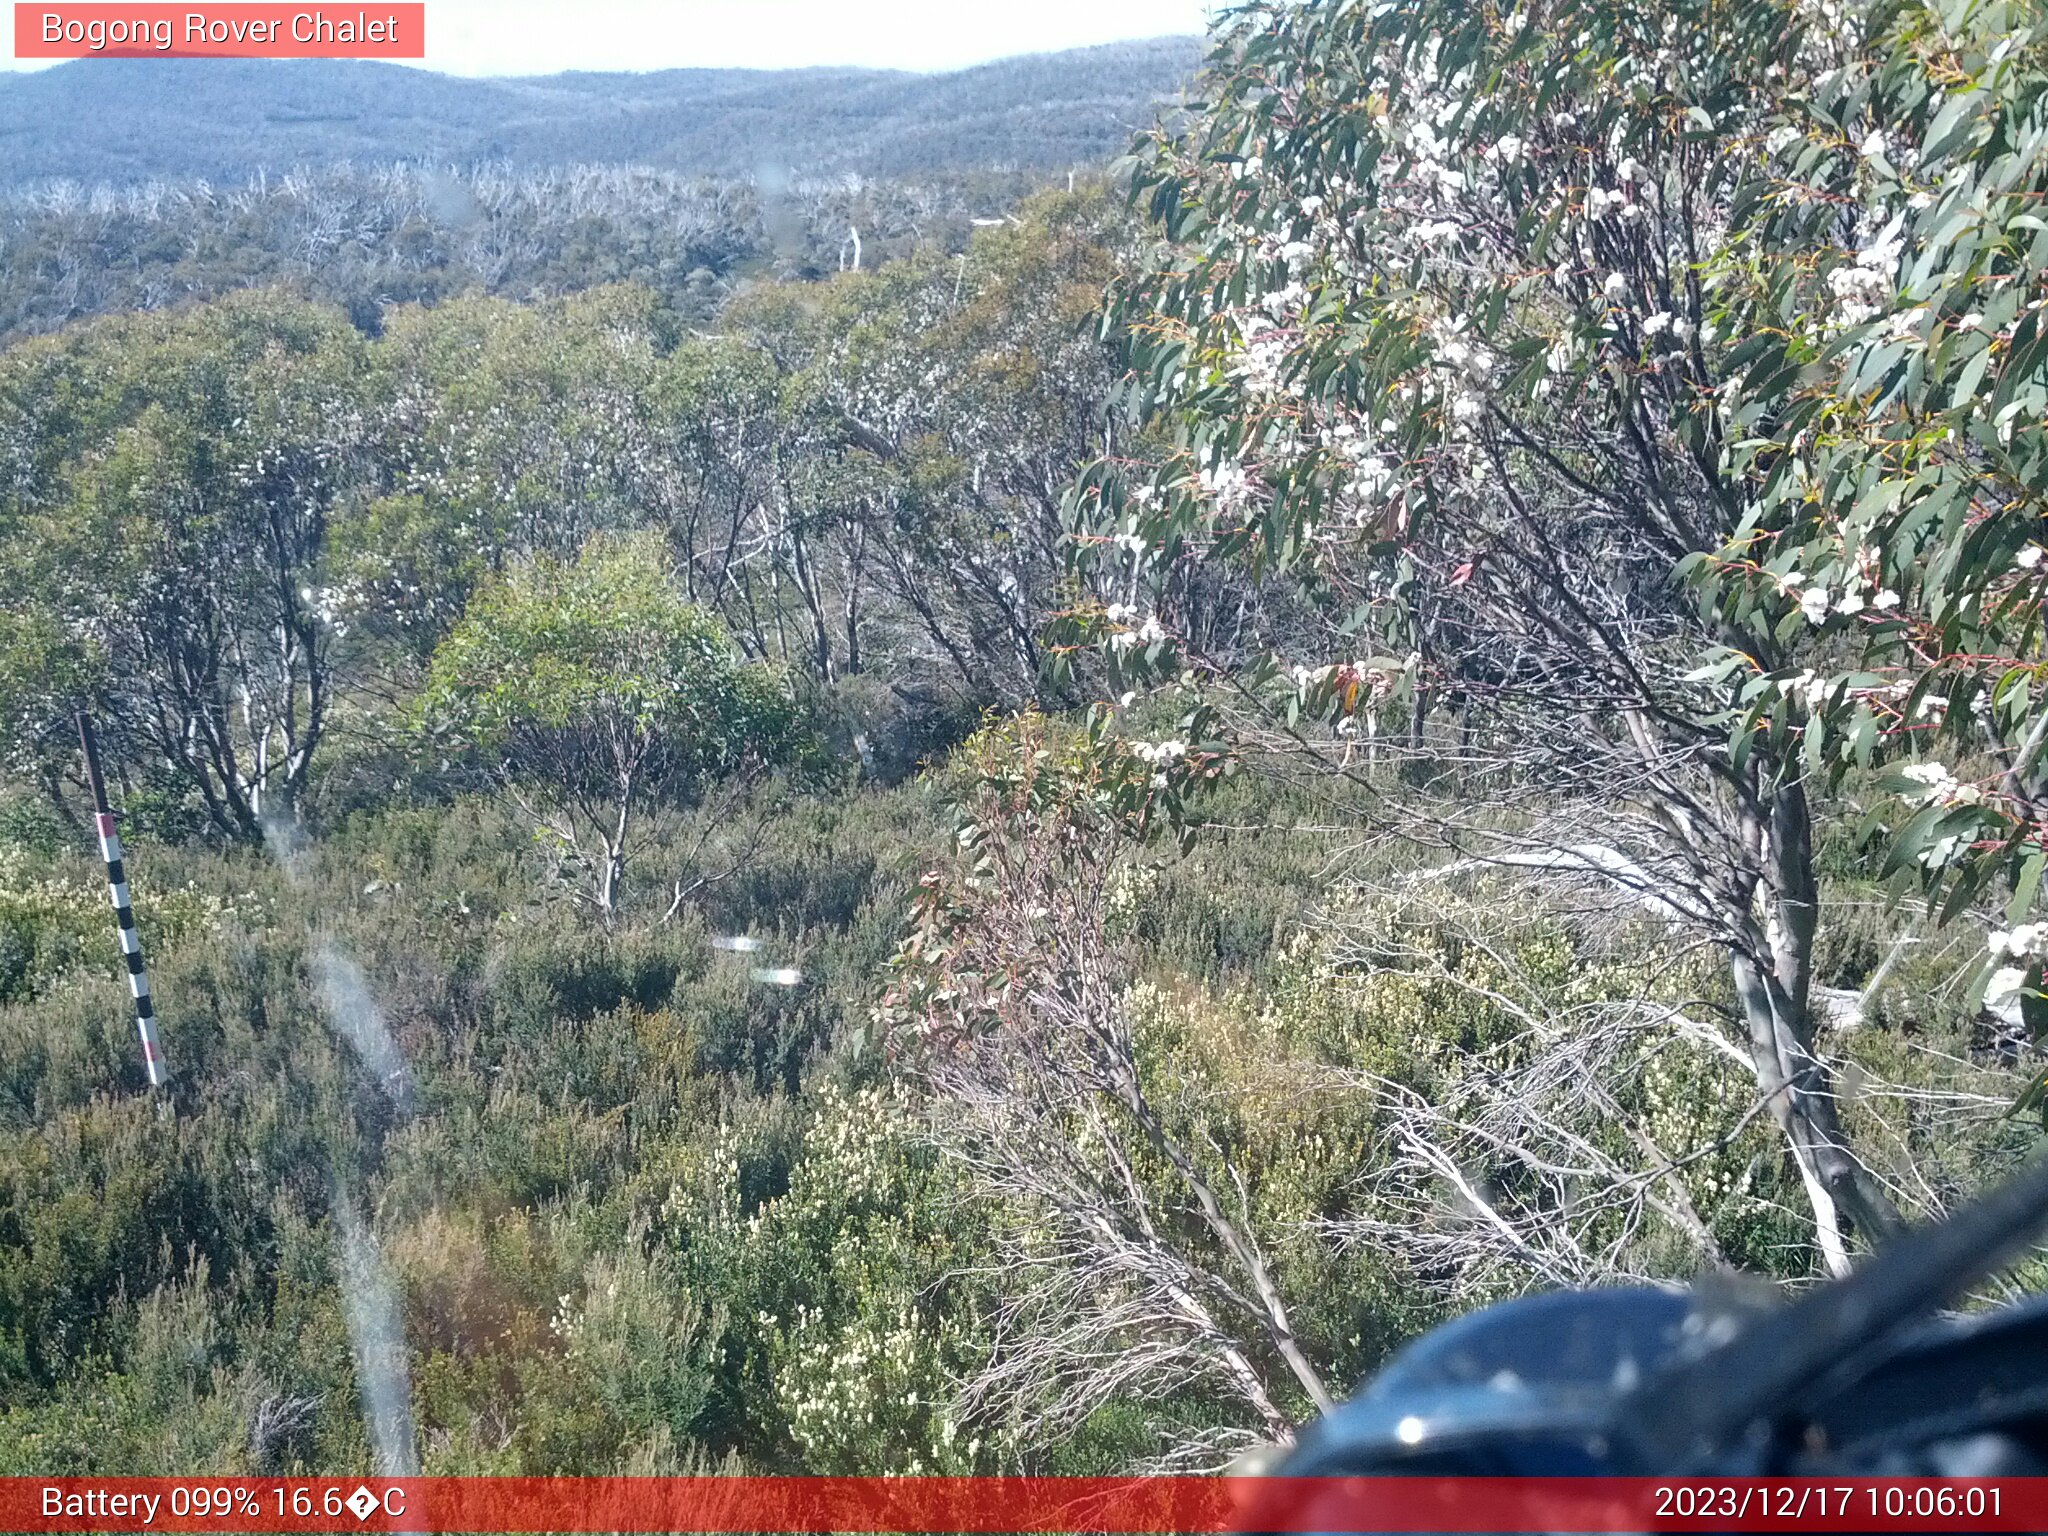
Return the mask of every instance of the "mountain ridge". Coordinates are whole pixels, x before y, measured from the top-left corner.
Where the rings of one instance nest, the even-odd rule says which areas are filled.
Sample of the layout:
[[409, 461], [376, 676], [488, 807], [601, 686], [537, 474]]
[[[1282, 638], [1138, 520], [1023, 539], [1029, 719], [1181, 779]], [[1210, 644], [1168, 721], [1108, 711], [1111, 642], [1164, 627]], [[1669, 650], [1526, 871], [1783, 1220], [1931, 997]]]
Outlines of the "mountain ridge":
[[224, 180], [343, 161], [505, 162], [523, 168], [576, 163], [634, 163], [710, 176], [865, 174], [883, 176], [998, 168], [1052, 170], [1103, 162], [1179, 94], [1200, 64], [1200, 38], [1170, 37], [1005, 59], [945, 73], [826, 67], [782, 71], [679, 68], [642, 73], [579, 71], [528, 77], [461, 77], [372, 61], [172, 60], [78, 60], [41, 72], [0, 78], [0, 186], [60, 180], [114, 184], [187, 179]]

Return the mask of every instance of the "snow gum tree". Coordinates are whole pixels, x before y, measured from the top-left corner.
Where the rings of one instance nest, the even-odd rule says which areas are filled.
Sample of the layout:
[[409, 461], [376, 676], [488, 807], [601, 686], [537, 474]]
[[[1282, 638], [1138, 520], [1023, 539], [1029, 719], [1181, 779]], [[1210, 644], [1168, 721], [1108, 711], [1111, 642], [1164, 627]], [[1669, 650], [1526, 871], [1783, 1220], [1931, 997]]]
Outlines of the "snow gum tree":
[[800, 715], [779, 675], [743, 663], [715, 618], [680, 597], [658, 540], [595, 538], [574, 563], [539, 558], [478, 590], [463, 618], [435, 653], [418, 712], [427, 744], [468, 759], [519, 801], [539, 827], [590, 870], [588, 899], [607, 920], [615, 913], [638, 816], [654, 803], [686, 803], [717, 778], [757, 765], [787, 762], [804, 750]]
[[[1125, 337], [1132, 398], [1160, 445], [1144, 462], [1105, 460], [1074, 493], [1092, 591], [1126, 580], [1128, 600], [1075, 613], [1075, 634], [1106, 642], [1120, 693], [1162, 683], [1201, 692], [1200, 713], [1236, 699], [1238, 726], [1321, 758], [1379, 824], [1463, 860], [1533, 868], [1612, 898], [1726, 954], [1739, 1047], [1802, 1178], [1823, 1263], [1846, 1269], [1853, 1235], [1877, 1241], [1898, 1226], [1896, 1202], [1844, 1132], [1814, 1008], [1816, 773], [1798, 728], [1733, 731], [1757, 676], [1794, 677], [1818, 667], [1832, 636], [1775, 604], [1708, 603], [1676, 577], [1727, 555], [1772, 497], [1774, 461], [1752, 439], [1776, 428], [1769, 388], [1746, 414], [1725, 407], [1734, 383], [1757, 386], [1759, 308], [1736, 301], [1785, 175], [1785, 104], [1842, 77], [1870, 33], [1860, 11], [1773, 0], [1641, 4], [1327, 0], [1250, 6], [1225, 27], [1195, 126], [1141, 150], [1134, 184], [1168, 238], [1116, 297], [1108, 323]], [[1218, 567], [1254, 572], [1273, 616], [1255, 643], [1232, 641], [1202, 600]], [[1772, 257], [1830, 271], [1864, 215], [1843, 205]]]
[[[1741, 684], [1729, 738], [1800, 756], [1817, 776], [1889, 763], [1892, 799], [1872, 811], [1900, 880], [1923, 882], [1952, 920], [1984, 901], [2007, 900], [2007, 924], [1990, 934], [1978, 983], [1995, 1006], [2014, 1001], [2039, 1037], [2048, 926], [2025, 920], [2036, 901], [2048, 838], [2040, 630], [2044, 585], [2041, 488], [2048, 483], [2047, 227], [2039, 208], [2048, 186], [2048, 22], [2033, 4], [1949, 4], [1878, 7], [1862, 18], [1863, 49], [1784, 93], [1764, 136], [1765, 156], [1738, 207], [1743, 228], [1716, 271], [1714, 321], [1733, 341], [1716, 401], [1729, 472], [1747, 488], [1742, 520], [1728, 546], [1687, 567], [1731, 637], [1716, 665]], [[1778, 642], [1768, 651], [1732, 639], [1761, 629]], [[2022, 1098], [2040, 1101], [2040, 1077]]]
[[0, 627], [0, 716], [8, 720], [10, 756], [58, 793], [69, 763], [68, 713], [86, 703], [104, 718], [112, 771], [124, 785], [161, 775], [194, 800], [219, 836], [254, 839], [267, 821], [296, 819], [330, 718], [339, 631], [326, 610], [325, 557], [330, 524], [376, 491], [378, 426], [364, 382], [365, 346], [339, 315], [270, 294], [245, 294], [201, 312], [119, 317], [17, 348], [0, 368], [0, 583], [10, 595]]

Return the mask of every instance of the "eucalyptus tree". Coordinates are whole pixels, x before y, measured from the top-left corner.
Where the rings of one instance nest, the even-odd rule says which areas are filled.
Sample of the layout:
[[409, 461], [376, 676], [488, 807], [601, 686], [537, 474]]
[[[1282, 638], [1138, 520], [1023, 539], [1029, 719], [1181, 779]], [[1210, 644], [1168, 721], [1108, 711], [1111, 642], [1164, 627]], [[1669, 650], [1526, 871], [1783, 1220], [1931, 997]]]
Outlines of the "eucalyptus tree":
[[[1191, 726], [1216, 709], [1319, 762], [1373, 823], [1462, 859], [1543, 868], [1726, 955], [1742, 1051], [1802, 1178], [1824, 1263], [1846, 1268], [1851, 1230], [1873, 1241], [1897, 1227], [1894, 1199], [1849, 1142], [1819, 1039], [1814, 994], [1816, 785], [1795, 733], [1730, 732], [1749, 685], [1728, 655], [1777, 677], [1807, 670], [1826, 637], [1765, 611], [1703, 604], [1673, 573], [1726, 552], [1769, 493], [1766, 464], [1743, 452], [1759, 416], [1729, 416], [1720, 400], [1758, 352], [1723, 298], [1782, 173], [1773, 131], [1787, 100], [1860, 56], [1862, 16], [1781, 0], [1613, 5], [1610, 0], [1315, 0], [1249, 6], [1225, 26], [1196, 124], [1143, 147], [1135, 185], [1168, 239], [1118, 290], [1108, 324], [1124, 338], [1135, 405], [1170, 440], [1154, 460], [1105, 460], [1076, 490], [1083, 567], [1128, 583], [1115, 604], [1082, 611], [1075, 627], [1106, 643], [1119, 692], [1174, 678], [1205, 696]], [[1254, 572], [1272, 608], [1256, 628], [1227, 628], [1205, 598], [1220, 567]], [[1369, 736], [1394, 719], [1405, 729], [1360, 760], [1320, 727]], [[1854, 223], [1809, 228], [1807, 257], [1825, 265]], [[1401, 776], [1367, 770], [1382, 753], [1406, 757]]]
[[1689, 570], [1731, 633], [1770, 629], [1776, 653], [1728, 645], [1717, 663], [1743, 686], [1730, 737], [1797, 754], [1818, 774], [1889, 764], [1892, 800], [1873, 813], [1901, 881], [1924, 883], [1949, 918], [2004, 899], [2008, 923], [1990, 934], [1978, 983], [1999, 1004], [2015, 996], [2038, 1037], [2048, 1016], [2040, 998], [2048, 928], [2031, 917], [2048, 849], [2048, 726], [2040, 623], [2048, 579], [2042, 521], [2048, 476], [2048, 298], [2048, 226], [2039, 209], [2048, 188], [2048, 20], [2035, 4], [1946, 4], [1875, 7], [1864, 20], [1870, 47], [1825, 74], [1787, 85], [1764, 137], [1769, 169], [1712, 292], [1710, 318], [1733, 342], [1717, 402], [1732, 468], [1752, 490], [1729, 546], [1693, 561]]
[[606, 920], [614, 915], [643, 814], [655, 804], [690, 804], [712, 781], [757, 767], [792, 762], [806, 750], [801, 717], [780, 675], [742, 661], [715, 617], [681, 597], [660, 540], [644, 535], [594, 538], [573, 562], [540, 555], [481, 585], [460, 622], [437, 649], [416, 711], [424, 749], [469, 765], [505, 791], [588, 877], [583, 895]]
[[47, 769], [65, 750], [53, 722], [82, 704], [102, 709], [118, 772], [167, 773], [224, 836], [254, 837], [268, 818], [295, 816], [333, 706], [336, 629], [322, 603], [330, 525], [376, 487], [377, 408], [366, 383], [366, 346], [337, 311], [254, 293], [188, 313], [111, 319], [12, 350], [0, 365], [0, 429], [15, 460], [0, 521], [0, 564], [16, 601], [7, 628], [16, 644], [46, 645], [72, 683], [36, 691], [32, 714], [11, 727], [37, 742]]
[[1098, 188], [1031, 200], [1009, 224], [982, 230], [958, 257], [925, 255], [815, 285], [753, 294], [727, 312], [728, 323], [769, 355], [782, 378], [786, 437], [796, 459], [782, 516], [794, 573], [830, 671], [876, 671], [908, 689], [944, 684], [979, 701], [1013, 703], [1043, 696], [1043, 623], [1066, 599], [1064, 488], [1078, 468], [1107, 445], [1113, 359], [1092, 326], [1126, 220]]
[[658, 300], [650, 290], [621, 284], [531, 306], [478, 297], [392, 316], [378, 359], [389, 375], [399, 487], [444, 510], [449, 535], [460, 547], [507, 555], [572, 555], [592, 533], [632, 526], [640, 513], [633, 470], [654, 450], [650, 411], [664, 335]]

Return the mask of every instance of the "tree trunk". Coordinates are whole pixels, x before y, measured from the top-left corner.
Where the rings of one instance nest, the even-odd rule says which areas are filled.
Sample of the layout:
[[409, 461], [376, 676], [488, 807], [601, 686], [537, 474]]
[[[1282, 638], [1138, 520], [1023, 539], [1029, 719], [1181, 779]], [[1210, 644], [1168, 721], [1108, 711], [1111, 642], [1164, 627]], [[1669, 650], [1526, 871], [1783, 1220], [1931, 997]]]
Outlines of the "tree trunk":
[[626, 848], [638, 776], [636, 768], [622, 770], [619, 787], [619, 798], [614, 824], [604, 836], [604, 866], [600, 876], [598, 897], [601, 915], [608, 926], [615, 915], [618, 896], [626, 865]]
[[1815, 1022], [1809, 1004], [1818, 894], [1811, 861], [1810, 813], [1803, 789], [1796, 781], [1767, 792], [1760, 812], [1744, 816], [1744, 840], [1759, 857], [1760, 880], [1755, 900], [1736, 922], [1737, 940], [1730, 948], [1731, 973], [1747, 1027], [1749, 1052], [1759, 1088], [1798, 1168], [1814, 1217], [1817, 1243], [1830, 1274], [1845, 1275], [1850, 1269], [1847, 1220], [1868, 1243], [1881, 1242], [1903, 1229], [1897, 1208], [1848, 1145], [1838, 1113], [1830, 1074], [1815, 1050]]

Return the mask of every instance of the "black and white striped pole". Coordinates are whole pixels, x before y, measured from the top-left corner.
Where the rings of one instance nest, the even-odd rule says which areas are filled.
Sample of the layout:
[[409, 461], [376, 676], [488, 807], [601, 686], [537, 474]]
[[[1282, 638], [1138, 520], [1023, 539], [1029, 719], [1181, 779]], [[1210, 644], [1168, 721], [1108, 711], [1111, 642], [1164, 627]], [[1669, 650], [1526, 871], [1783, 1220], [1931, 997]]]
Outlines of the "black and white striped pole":
[[148, 1080], [153, 1088], [164, 1084], [167, 1073], [157, 1034], [149, 980], [132, 911], [121, 844], [108, 800], [90, 717], [81, 711], [78, 716], [79, 733], [95, 811], [96, 827], [107, 872], [111, 902], [116, 916], [118, 937], [135, 1003], [136, 1018]]

